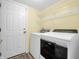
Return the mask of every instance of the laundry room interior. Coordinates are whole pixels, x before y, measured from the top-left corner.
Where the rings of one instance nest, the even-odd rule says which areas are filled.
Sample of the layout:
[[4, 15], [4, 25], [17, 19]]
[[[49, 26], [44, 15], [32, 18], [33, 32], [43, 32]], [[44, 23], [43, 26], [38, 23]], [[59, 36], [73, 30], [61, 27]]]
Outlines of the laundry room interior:
[[79, 59], [79, 27], [79, 0], [0, 0], [0, 59]]

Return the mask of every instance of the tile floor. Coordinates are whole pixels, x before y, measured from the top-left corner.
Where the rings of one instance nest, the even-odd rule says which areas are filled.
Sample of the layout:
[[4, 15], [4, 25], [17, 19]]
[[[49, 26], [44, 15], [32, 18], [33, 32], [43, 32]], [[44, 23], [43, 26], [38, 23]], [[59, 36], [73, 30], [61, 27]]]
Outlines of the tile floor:
[[16, 56], [14, 56], [7, 59], [34, 59], [32, 55], [29, 53], [28, 54], [24, 53]]

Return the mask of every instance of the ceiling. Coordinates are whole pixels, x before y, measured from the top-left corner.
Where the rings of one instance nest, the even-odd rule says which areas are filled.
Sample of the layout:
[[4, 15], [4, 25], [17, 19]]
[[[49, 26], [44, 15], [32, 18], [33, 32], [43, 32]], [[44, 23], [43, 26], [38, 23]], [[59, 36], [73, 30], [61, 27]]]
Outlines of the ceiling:
[[36, 9], [41, 11], [42, 10], [43, 10], [53, 4], [57, 2], [57, 0], [14, 0], [16, 1], [30, 6]]

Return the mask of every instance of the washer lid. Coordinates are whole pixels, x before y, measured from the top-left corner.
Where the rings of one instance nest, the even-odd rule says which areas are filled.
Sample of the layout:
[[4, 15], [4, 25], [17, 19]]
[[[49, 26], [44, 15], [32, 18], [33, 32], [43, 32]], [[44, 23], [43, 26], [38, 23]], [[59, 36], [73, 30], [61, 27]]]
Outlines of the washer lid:
[[72, 39], [76, 34], [77, 36], [77, 33], [66, 33], [54, 32], [48, 32], [41, 35], [49, 36], [62, 39], [68, 40]]

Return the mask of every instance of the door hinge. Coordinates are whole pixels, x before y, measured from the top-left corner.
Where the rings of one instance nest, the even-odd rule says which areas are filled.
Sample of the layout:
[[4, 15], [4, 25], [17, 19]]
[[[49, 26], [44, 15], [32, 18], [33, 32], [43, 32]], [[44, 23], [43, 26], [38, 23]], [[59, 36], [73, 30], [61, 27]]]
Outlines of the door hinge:
[[0, 31], [1, 33], [1, 29], [0, 27]]
[[0, 51], [0, 56], [2, 56], [2, 53]]
[[0, 6], [1, 8], [1, 4], [0, 2]]

